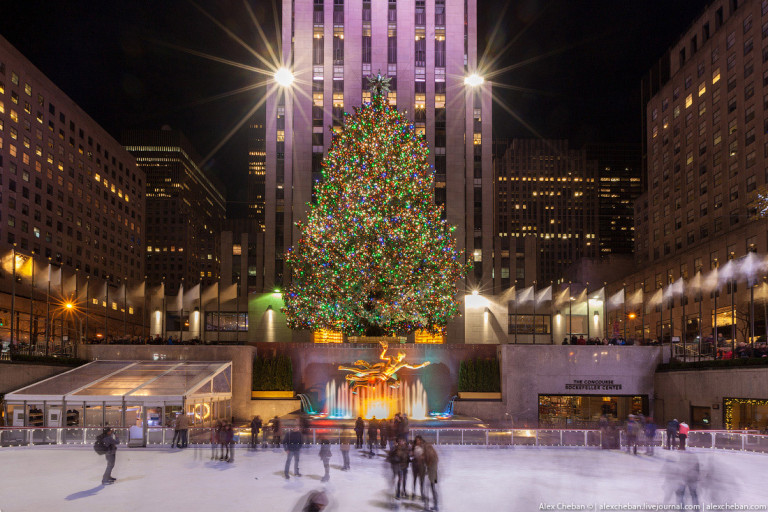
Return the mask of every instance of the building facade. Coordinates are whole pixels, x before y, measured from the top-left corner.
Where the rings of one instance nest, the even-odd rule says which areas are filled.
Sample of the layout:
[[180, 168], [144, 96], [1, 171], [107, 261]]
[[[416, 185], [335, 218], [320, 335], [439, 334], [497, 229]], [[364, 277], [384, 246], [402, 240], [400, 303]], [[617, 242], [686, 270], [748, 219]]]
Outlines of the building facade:
[[[492, 264], [492, 219], [491, 110], [490, 83], [465, 85], [464, 78], [477, 70], [476, 2], [451, 0], [350, 1], [336, 0], [283, 1], [282, 32], [283, 61], [297, 77], [291, 88], [274, 88], [267, 101], [264, 269], [264, 291], [280, 287], [287, 277], [283, 256], [299, 237], [294, 223], [306, 218], [307, 205], [312, 199], [314, 184], [321, 179], [321, 162], [330, 145], [329, 126], [340, 130], [344, 113], [370, 99], [366, 77], [380, 73], [392, 78], [388, 101], [406, 113], [430, 146], [430, 162], [435, 167], [435, 201], [445, 206], [448, 223], [455, 225], [458, 244], [476, 264], [468, 279], [470, 285], [490, 284]], [[458, 323], [453, 330], [460, 340], [463, 330]]]
[[249, 124], [248, 151], [248, 183], [247, 198], [248, 218], [255, 220], [255, 232], [264, 232], [265, 226], [265, 192], [266, 158], [264, 115], [263, 111], [254, 116]]
[[[597, 186], [598, 172], [596, 161], [587, 160], [586, 151], [570, 149], [566, 140], [517, 139], [512, 141], [501, 159], [496, 165], [496, 205], [499, 263], [494, 273], [495, 292], [500, 293], [512, 286], [522, 287], [537, 283], [540, 288], [561, 282], [563, 269], [582, 257], [596, 257], [599, 253], [598, 235], [599, 231]], [[534, 275], [526, 270], [530, 260], [535, 260]], [[532, 255], [529, 246], [535, 244]]]
[[[768, 149], [765, 121], [768, 100], [768, 1], [754, 0], [741, 2], [724, 0], [712, 2], [658, 64], [670, 67], [658, 75], [669, 77], [649, 99], [645, 112], [648, 190], [636, 203], [637, 258], [643, 269], [611, 284], [609, 293], [624, 288], [627, 296], [643, 295], [647, 306], [630, 308], [634, 316], [629, 330], [639, 336], [690, 341], [700, 334], [744, 341], [766, 329], [762, 293], [763, 270], [756, 268], [730, 275], [730, 268], [747, 269], [748, 255], [755, 252], [761, 259], [768, 251], [768, 223], [758, 210], [758, 194], [766, 191], [766, 157]], [[759, 299], [753, 315], [756, 333], [744, 329], [753, 295]], [[664, 289], [662, 302], [649, 299]], [[684, 285], [669, 288], [678, 281]]]
[[195, 285], [208, 286], [218, 281], [220, 268], [219, 261], [219, 236], [226, 211], [224, 196], [220, 187], [197, 166], [199, 159], [188, 141], [180, 132], [165, 128], [157, 130], [135, 130], [124, 132], [123, 145], [135, 158], [138, 165], [146, 174], [147, 229], [146, 246], [146, 265], [147, 285], [153, 287], [165, 283], [165, 294], [175, 294], [184, 282], [188, 288]]
[[[145, 276], [145, 172], [123, 147], [4, 38], [0, 37], [0, 223], [0, 337], [42, 352], [70, 350], [72, 339], [141, 335], [145, 304], [137, 295]], [[69, 304], [69, 314], [63, 315], [64, 304]]]
[[640, 146], [635, 144], [616, 144], [590, 144], [585, 147], [587, 159], [596, 161], [598, 169], [597, 195], [599, 202], [598, 214], [599, 220], [599, 235], [598, 239], [599, 255], [603, 257], [617, 254], [630, 256], [634, 251], [634, 203], [642, 192], [642, 178]]

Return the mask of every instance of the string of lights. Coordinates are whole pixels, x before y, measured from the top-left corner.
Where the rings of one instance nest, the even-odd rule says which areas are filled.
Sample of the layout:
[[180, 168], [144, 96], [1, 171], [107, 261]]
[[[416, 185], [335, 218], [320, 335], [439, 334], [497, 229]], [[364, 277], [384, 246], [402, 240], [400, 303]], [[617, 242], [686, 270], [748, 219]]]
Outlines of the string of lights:
[[297, 224], [302, 236], [285, 257], [293, 278], [284, 295], [288, 326], [294, 329], [328, 329], [350, 335], [400, 335], [423, 329], [434, 333], [442, 330], [450, 318], [458, 314], [457, 282], [472, 268], [464, 255], [457, 250], [452, 228], [441, 218], [442, 208], [432, 201], [433, 171], [427, 160], [428, 145], [403, 115], [388, 105], [382, 91], [387, 85], [372, 83], [372, 100], [345, 117], [342, 131], [335, 136], [323, 165], [323, 181], [317, 184], [316, 204], [310, 205], [307, 222]]

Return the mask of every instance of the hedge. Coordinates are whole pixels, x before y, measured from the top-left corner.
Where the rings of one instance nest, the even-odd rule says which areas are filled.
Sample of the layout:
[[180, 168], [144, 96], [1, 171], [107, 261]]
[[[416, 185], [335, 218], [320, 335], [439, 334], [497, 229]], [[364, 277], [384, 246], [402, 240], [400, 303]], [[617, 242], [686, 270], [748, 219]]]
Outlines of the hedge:
[[488, 359], [469, 359], [460, 363], [458, 389], [461, 392], [500, 392], [500, 370], [498, 358], [490, 358]]
[[272, 357], [255, 357], [253, 365], [253, 391], [293, 391], [292, 364], [290, 356], [284, 355], [276, 355]]

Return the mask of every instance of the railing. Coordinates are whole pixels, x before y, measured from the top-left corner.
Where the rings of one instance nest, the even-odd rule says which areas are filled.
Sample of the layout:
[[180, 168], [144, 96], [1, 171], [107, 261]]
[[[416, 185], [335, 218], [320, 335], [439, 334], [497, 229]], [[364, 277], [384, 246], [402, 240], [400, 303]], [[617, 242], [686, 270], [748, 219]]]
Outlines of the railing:
[[[419, 435], [428, 442], [438, 445], [503, 447], [570, 447], [593, 448], [603, 446], [603, 433], [599, 430], [447, 428], [417, 428], [410, 428], [410, 438]], [[0, 446], [59, 445], [91, 445], [104, 428], [72, 428], [0, 427]], [[689, 431], [687, 445], [692, 448], [734, 450], [768, 454], [768, 436], [747, 431]], [[169, 444], [173, 438], [174, 429], [162, 427], [149, 427], [145, 438], [129, 439], [129, 428], [114, 428], [121, 443], [130, 446], [148, 446]], [[332, 444], [338, 444], [342, 437], [354, 443], [354, 433], [352, 429], [328, 428], [312, 428], [304, 437], [305, 444], [317, 444], [322, 440], [327, 440]], [[188, 445], [210, 445], [212, 437], [212, 428], [189, 428], [188, 433]], [[638, 441], [639, 446], [661, 447], [666, 445], [666, 432], [659, 429], [651, 444], [642, 435]], [[251, 437], [250, 428], [235, 428], [234, 440], [235, 444], [249, 445]], [[273, 433], [268, 430], [258, 435], [259, 442], [273, 444]], [[626, 446], [624, 431], [620, 431], [619, 441], [622, 447]], [[296, 428], [280, 429], [283, 434]], [[367, 431], [364, 439], [367, 445]]]

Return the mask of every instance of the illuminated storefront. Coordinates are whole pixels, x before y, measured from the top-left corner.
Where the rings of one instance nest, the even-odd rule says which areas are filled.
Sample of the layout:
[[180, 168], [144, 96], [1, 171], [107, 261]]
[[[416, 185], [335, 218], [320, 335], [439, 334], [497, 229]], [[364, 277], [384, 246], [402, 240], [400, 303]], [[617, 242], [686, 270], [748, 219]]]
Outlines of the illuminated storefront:
[[768, 399], [725, 398], [723, 401], [724, 405], [724, 423], [726, 429], [741, 429], [765, 431], [768, 427]]
[[648, 397], [644, 395], [630, 396], [562, 395], [539, 395], [539, 426], [545, 428], [594, 428], [603, 414], [610, 419], [626, 420], [629, 414], [648, 414]]

